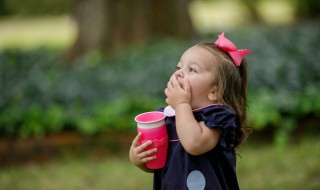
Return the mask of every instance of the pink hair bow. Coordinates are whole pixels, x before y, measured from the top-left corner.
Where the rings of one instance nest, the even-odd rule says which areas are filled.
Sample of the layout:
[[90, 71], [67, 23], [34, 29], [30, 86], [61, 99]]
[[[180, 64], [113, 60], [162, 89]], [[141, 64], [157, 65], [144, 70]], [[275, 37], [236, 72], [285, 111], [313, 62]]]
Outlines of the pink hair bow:
[[236, 46], [229, 40], [226, 38], [224, 32], [222, 34], [218, 36], [218, 38], [215, 43], [216, 46], [222, 50], [228, 53], [231, 57], [235, 63], [236, 66], [240, 66], [243, 58], [244, 58], [245, 55], [250, 54], [251, 54], [251, 51], [246, 49], [238, 50]]

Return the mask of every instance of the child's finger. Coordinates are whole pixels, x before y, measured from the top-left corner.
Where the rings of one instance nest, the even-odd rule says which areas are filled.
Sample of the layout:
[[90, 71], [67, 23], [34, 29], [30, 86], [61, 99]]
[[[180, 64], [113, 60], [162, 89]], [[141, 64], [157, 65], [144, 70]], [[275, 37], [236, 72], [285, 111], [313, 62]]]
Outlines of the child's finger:
[[168, 82], [167, 87], [169, 90], [174, 89], [176, 87], [178, 86], [175, 84], [174, 85], [174, 80], [176, 80], [176, 79], [173, 75]]
[[146, 142], [139, 146], [139, 152], [141, 152], [146, 148], [152, 144], [152, 141], [150, 140]]
[[156, 156], [152, 156], [150, 157], [146, 157], [141, 159], [141, 162], [144, 163], [148, 162], [152, 160], [156, 159]]
[[132, 144], [133, 147], [137, 147], [139, 143], [140, 139], [140, 138], [142, 134], [140, 131], [134, 139], [132, 143]]
[[167, 84], [167, 88], [168, 90], [172, 88], [173, 88], [171, 81], [170, 79]]
[[172, 77], [171, 79], [171, 83], [172, 83], [174, 87], [180, 86], [178, 81], [176, 77]]
[[154, 149], [151, 149], [147, 151], [142, 152], [137, 156], [141, 159], [142, 159], [149, 156], [150, 155], [156, 152], [157, 152], [157, 148], [152, 148]]
[[184, 82], [184, 89], [186, 92], [190, 92], [190, 83], [188, 79], [185, 79]]
[[178, 78], [172, 77], [171, 82], [173, 87], [176, 88], [181, 88], [181, 87], [177, 79]]
[[164, 91], [165, 95], [168, 97], [170, 93], [168, 88], [167, 87]]

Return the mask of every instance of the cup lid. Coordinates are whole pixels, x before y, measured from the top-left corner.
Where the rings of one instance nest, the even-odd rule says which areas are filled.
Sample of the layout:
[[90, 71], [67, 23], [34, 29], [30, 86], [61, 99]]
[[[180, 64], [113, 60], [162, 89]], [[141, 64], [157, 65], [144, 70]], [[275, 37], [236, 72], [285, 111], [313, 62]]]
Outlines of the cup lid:
[[165, 120], [163, 119], [167, 116], [162, 112], [158, 111], [154, 111], [152, 112], [147, 112], [140, 114], [135, 117], [135, 121], [138, 123], [153, 123], [163, 120]]

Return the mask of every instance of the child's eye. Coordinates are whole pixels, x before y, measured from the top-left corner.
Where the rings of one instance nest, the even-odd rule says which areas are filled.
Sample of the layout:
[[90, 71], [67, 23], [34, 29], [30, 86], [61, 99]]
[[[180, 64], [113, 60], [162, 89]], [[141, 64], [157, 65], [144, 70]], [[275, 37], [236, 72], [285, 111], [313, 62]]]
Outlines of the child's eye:
[[193, 68], [191, 66], [189, 69], [189, 72], [196, 73], [198, 72]]
[[176, 66], [176, 70], [180, 70], [182, 68], [180, 66]]

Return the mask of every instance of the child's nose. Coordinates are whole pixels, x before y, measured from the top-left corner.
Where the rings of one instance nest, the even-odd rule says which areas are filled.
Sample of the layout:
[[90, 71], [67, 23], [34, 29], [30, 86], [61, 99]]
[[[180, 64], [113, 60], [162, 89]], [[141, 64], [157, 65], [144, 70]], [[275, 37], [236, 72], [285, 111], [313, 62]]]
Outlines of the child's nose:
[[181, 69], [179, 70], [177, 70], [175, 74], [176, 78], [180, 78], [179, 77], [183, 78], [184, 77], [183, 70]]

